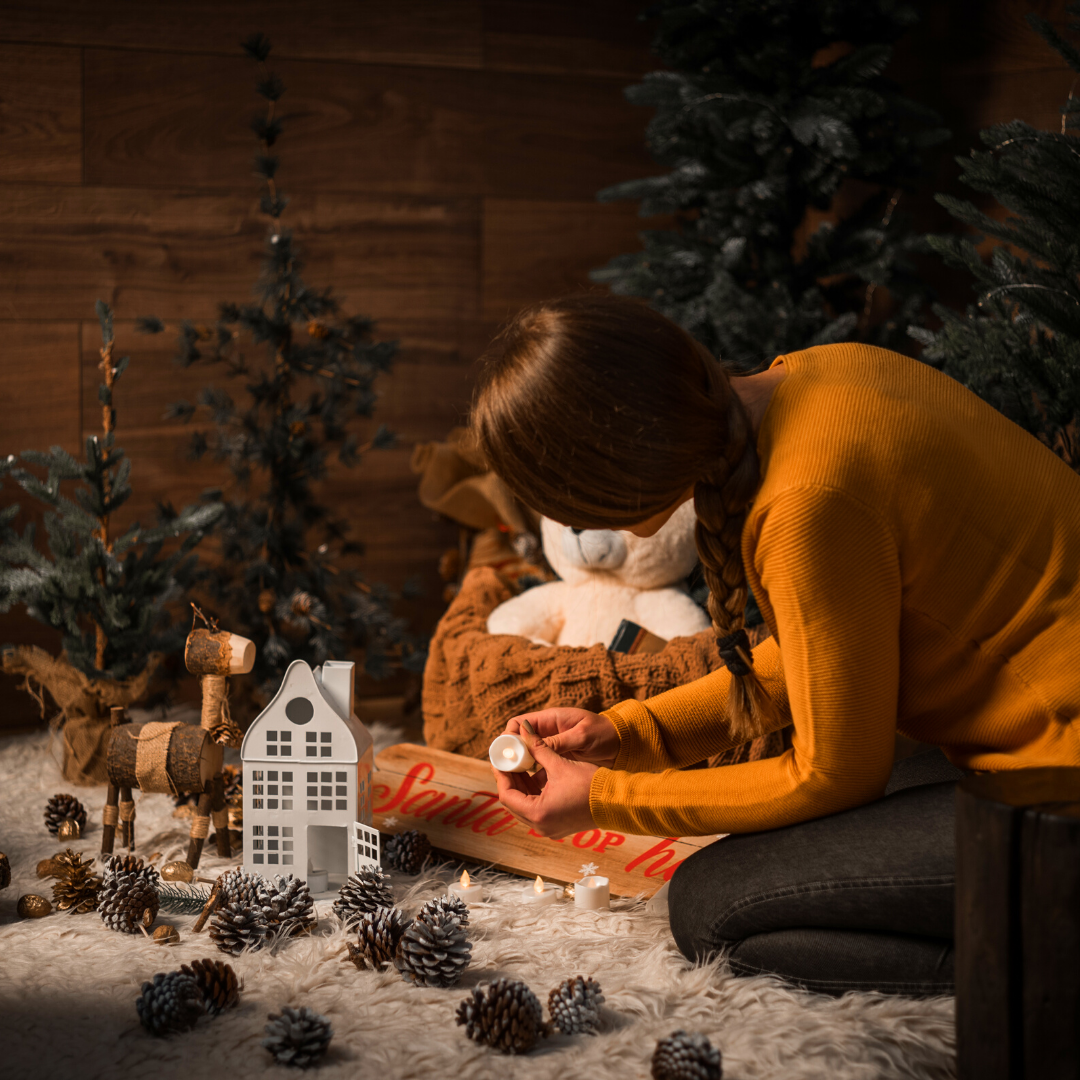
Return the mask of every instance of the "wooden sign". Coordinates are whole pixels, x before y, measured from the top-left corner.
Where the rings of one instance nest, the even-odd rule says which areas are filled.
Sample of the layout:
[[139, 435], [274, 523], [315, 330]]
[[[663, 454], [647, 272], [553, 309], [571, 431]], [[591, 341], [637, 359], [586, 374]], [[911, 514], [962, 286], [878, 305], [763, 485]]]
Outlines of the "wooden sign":
[[435, 849], [508, 871], [560, 883], [569, 883], [593, 873], [609, 878], [612, 896], [653, 895], [672, 875], [676, 867], [693, 852], [715, 841], [716, 837], [651, 837], [593, 828], [558, 840], [545, 838], [514, 817], [500, 803], [489, 762], [407, 743], [388, 747], [376, 757], [373, 781], [373, 824], [382, 832], [396, 833], [416, 828], [426, 833]]

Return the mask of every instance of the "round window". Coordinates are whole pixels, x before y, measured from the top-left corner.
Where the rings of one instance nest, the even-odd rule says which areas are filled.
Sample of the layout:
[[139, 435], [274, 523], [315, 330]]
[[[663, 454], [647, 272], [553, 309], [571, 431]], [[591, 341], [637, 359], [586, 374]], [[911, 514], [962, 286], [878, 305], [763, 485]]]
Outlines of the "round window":
[[295, 697], [286, 704], [285, 711], [287, 717], [293, 724], [300, 725], [308, 723], [314, 715], [314, 709], [310, 700], [304, 697]]

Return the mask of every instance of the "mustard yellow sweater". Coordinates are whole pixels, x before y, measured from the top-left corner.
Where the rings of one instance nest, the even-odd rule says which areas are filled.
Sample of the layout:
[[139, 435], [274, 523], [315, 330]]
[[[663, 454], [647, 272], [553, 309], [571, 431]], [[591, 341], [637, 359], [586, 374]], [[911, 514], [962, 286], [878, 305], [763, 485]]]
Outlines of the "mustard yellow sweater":
[[627, 832], [673, 836], [752, 831], [779, 827], [858, 806], [881, 796], [893, 765], [895, 732], [938, 746], [960, 767], [990, 771], [1049, 765], [1080, 766], [1080, 478], [1049, 449], [953, 379], [918, 361], [874, 347], [842, 344], [817, 347], [778, 358], [788, 370], [769, 402], [756, 439], [763, 477], [742, 532], [742, 553], [749, 584], [773, 637], [754, 648], [755, 668], [794, 726], [793, 746], [782, 757], [706, 770], [676, 771], [731, 745], [725, 720], [730, 677], [725, 669], [647, 700], [622, 702], [606, 712], [622, 741], [614, 769], [599, 768], [590, 787], [590, 808], [598, 826]]

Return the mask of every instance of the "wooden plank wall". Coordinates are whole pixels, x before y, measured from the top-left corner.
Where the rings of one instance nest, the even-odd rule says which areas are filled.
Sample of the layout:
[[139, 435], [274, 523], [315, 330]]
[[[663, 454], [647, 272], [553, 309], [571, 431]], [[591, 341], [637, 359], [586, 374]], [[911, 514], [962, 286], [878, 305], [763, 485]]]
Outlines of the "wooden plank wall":
[[[287, 84], [279, 180], [292, 199], [286, 218], [305, 248], [310, 281], [333, 286], [349, 310], [377, 318], [381, 334], [401, 341], [400, 361], [384, 384], [377, 419], [398, 431], [401, 448], [369, 455], [355, 472], [333, 477], [329, 487], [367, 544], [371, 576], [396, 585], [419, 573], [429, 597], [408, 609], [418, 626], [430, 628], [441, 609], [435, 563], [455, 532], [419, 506], [408, 461], [414, 442], [440, 438], [465, 415], [471, 364], [500, 321], [528, 301], [583, 286], [589, 269], [638, 246], [636, 207], [595, 203], [595, 191], [606, 184], [658, 171], [642, 143], [647, 113], [624, 102], [622, 88], [657, 65], [648, 50], [649, 27], [634, 18], [642, 3], [620, 0], [335, 0], [311, 6], [276, 0], [157, 0], [6, 0], [0, 25], [0, 396], [5, 405], [0, 454], [58, 443], [74, 451], [98, 427], [95, 299], [114, 305], [119, 346], [134, 359], [118, 394], [119, 440], [134, 460], [135, 495], [123, 518], [147, 520], [159, 499], [182, 505], [223, 474], [185, 460], [186, 430], [162, 420], [166, 404], [207, 382], [206, 371], [181, 372], [171, 364], [172, 340], [134, 335], [136, 315], [212, 320], [219, 300], [247, 298], [260, 260], [264, 221], [257, 213], [249, 118], [257, 109], [253, 65], [239, 54], [238, 40], [260, 28], [274, 43], [273, 65]], [[937, 105], [957, 134], [951, 152], [963, 152], [981, 125], [1018, 116], [1043, 126], [1053, 124], [1073, 78], [1057, 57], [1021, 24], [1026, 5], [1013, 0], [924, 3], [924, 26], [899, 53], [894, 70], [913, 95]], [[56, 641], [23, 617], [0, 618], [0, 640]], [[28, 703], [7, 684], [0, 687], [0, 726], [26, 722]], [[1035, 8], [1064, 24], [1063, 0], [1039, 0]], [[943, 156], [936, 189], [953, 186], [957, 166]], [[927, 197], [918, 211], [934, 228], [947, 226]]]

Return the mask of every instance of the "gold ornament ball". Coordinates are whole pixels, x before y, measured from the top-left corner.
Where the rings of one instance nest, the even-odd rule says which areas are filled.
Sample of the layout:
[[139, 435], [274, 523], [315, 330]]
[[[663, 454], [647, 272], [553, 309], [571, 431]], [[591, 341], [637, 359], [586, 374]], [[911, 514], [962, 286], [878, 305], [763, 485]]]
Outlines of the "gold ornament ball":
[[46, 916], [52, 911], [52, 906], [49, 900], [42, 896], [34, 894], [25, 894], [18, 900], [17, 911], [21, 918], [41, 918]]
[[171, 945], [178, 944], [180, 940], [180, 936], [175, 926], [169, 925], [162, 925], [155, 929], [152, 936], [154, 942], [160, 945]]
[[169, 862], [162, 868], [160, 873], [163, 880], [170, 881], [177, 881], [189, 883], [193, 880], [194, 874], [193, 868], [186, 862], [182, 861]]
[[68, 818], [61, 823], [58, 830], [58, 837], [62, 840], [77, 840], [81, 838], [81, 830], [79, 824], [76, 820]]

